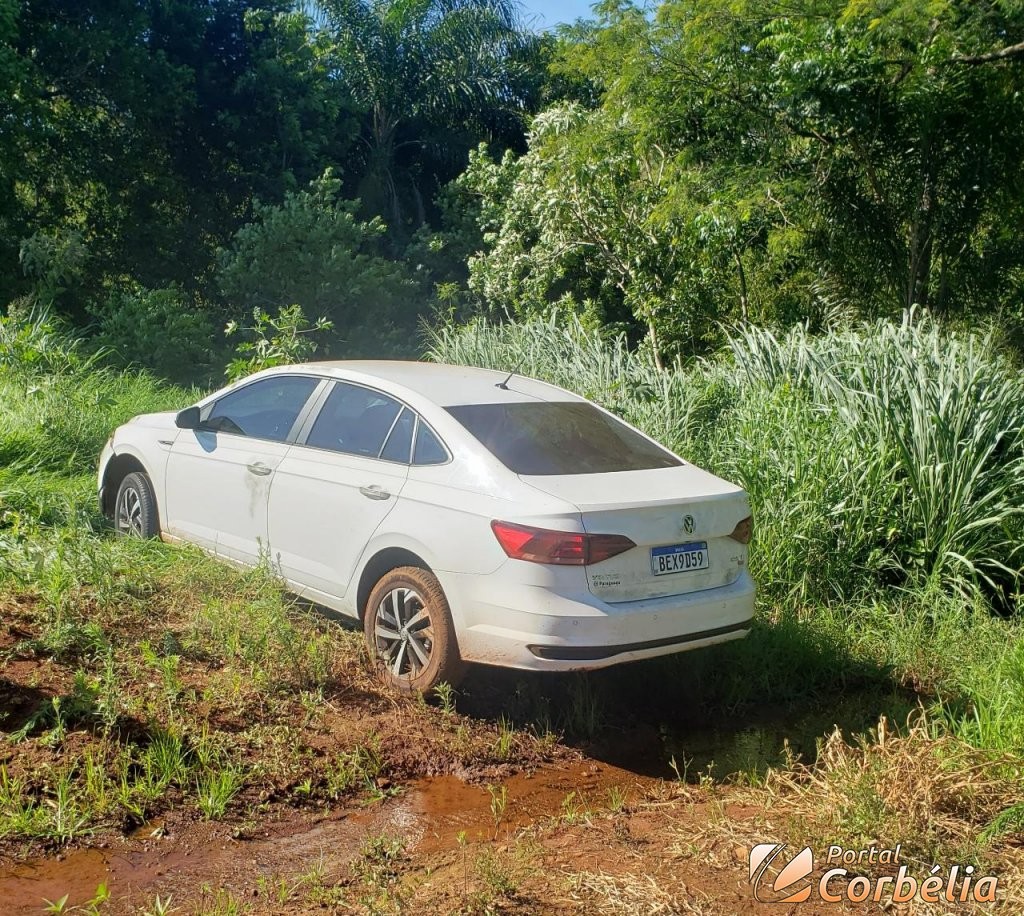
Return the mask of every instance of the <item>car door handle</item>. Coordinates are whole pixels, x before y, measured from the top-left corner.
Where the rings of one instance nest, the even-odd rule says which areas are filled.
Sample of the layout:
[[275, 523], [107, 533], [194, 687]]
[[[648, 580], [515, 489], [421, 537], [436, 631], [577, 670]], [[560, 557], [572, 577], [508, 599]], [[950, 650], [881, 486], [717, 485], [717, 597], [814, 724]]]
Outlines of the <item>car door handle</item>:
[[371, 499], [380, 500], [385, 500], [390, 498], [391, 494], [387, 491], [383, 490], [379, 485], [371, 485], [369, 486], [363, 486], [359, 487], [360, 492], [365, 496]]
[[246, 466], [248, 470], [252, 474], [259, 476], [266, 476], [272, 474], [272, 468], [265, 465], [260, 462], [256, 462]]

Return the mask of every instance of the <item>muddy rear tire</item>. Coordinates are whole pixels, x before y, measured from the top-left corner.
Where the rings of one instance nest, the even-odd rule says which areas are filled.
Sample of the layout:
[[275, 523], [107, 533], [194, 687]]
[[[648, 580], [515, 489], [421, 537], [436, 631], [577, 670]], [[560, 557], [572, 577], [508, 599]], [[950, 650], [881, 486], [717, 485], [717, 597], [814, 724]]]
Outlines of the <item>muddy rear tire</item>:
[[389, 687], [404, 694], [431, 693], [442, 681], [454, 686], [460, 681], [464, 673], [448, 603], [440, 583], [429, 570], [407, 566], [391, 570], [380, 579], [370, 593], [363, 613], [364, 634], [372, 661]]

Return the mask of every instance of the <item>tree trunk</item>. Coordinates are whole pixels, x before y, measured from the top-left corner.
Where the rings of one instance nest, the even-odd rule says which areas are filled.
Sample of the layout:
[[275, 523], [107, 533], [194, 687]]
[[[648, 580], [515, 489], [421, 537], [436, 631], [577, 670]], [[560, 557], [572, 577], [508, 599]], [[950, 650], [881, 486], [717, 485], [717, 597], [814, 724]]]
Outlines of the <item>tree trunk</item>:
[[926, 141], [922, 153], [922, 164], [923, 182], [918, 206], [912, 221], [909, 244], [908, 271], [906, 291], [906, 308], [916, 305], [924, 307], [929, 306], [930, 278], [932, 267], [934, 212], [934, 180], [931, 173], [930, 150], [930, 142]]
[[425, 206], [422, 195], [418, 187], [414, 183], [410, 185], [414, 196], [417, 214], [417, 224], [420, 228], [425, 225], [427, 221], [425, 210]]
[[747, 284], [743, 265], [740, 250], [734, 247], [733, 252], [736, 263], [738, 273], [741, 316], [744, 322], [749, 321], [748, 295]]
[[940, 312], [945, 310], [948, 294], [948, 265], [949, 255], [945, 252], [940, 255], [939, 278], [938, 289], [936, 299], [936, 304], [937, 308]]
[[907, 285], [907, 307], [917, 306], [928, 307], [930, 303], [930, 276], [932, 268], [932, 250], [931, 225], [929, 220], [926, 226], [916, 226], [912, 236], [911, 253]]
[[649, 336], [651, 344], [654, 361], [657, 369], [663, 370], [664, 368], [659, 349], [658, 338], [653, 319], [648, 319]]
[[375, 172], [378, 185], [384, 197], [383, 206], [389, 214], [390, 228], [394, 229], [401, 225], [402, 219], [401, 204], [392, 169], [394, 158], [395, 137], [399, 119], [377, 104], [373, 113], [373, 137], [374, 145], [371, 153], [370, 172]]

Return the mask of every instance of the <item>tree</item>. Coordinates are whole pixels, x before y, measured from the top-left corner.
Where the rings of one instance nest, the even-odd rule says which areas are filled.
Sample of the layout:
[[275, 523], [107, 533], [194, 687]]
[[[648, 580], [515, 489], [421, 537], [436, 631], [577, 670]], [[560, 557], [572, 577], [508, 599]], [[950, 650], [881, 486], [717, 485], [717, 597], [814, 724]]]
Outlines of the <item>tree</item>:
[[0, 1], [0, 75], [7, 89], [0, 104], [5, 129], [0, 132], [0, 220], [5, 231], [0, 246], [0, 274], [7, 297], [26, 291], [16, 261], [22, 240], [41, 234], [57, 238], [77, 233], [88, 251], [88, 271], [57, 305], [84, 320], [87, 302], [102, 300], [111, 282], [128, 278], [154, 288], [173, 283], [192, 294], [205, 291], [214, 252], [244, 220], [253, 195], [280, 200], [286, 189], [301, 186], [321, 172], [330, 156], [343, 157], [356, 125], [346, 120], [346, 97], [330, 81], [323, 48], [310, 33], [308, 19], [283, 0], [167, 0], [142, 5], [131, 0], [95, 0], [71, 4], [50, 0]]
[[783, 3], [669, 1], [661, 9], [646, 50], [656, 62], [639, 103], [675, 132], [674, 140], [741, 171], [749, 188], [758, 185], [778, 203], [779, 226], [800, 231], [807, 258], [816, 260], [823, 283], [861, 310], [890, 312], [914, 303], [946, 309], [981, 304], [1000, 288], [1000, 276], [989, 266], [1002, 260], [992, 229], [1004, 219], [1007, 192], [1017, 200], [1024, 142], [1024, 102], [1015, 55], [1002, 54], [1007, 38], [1024, 34], [1024, 8], [1014, 3], [973, 4], [950, 0], [879, 2], [872, 0]]
[[282, 204], [256, 204], [253, 221], [238, 230], [230, 247], [221, 253], [218, 278], [233, 315], [240, 317], [255, 310], [283, 312], [294, 305], [307, 315], [330, 320], [334, 336], [329, 339], [336, 353], [379, 355], [409, 351], [423, 293], [402, 264], [385, 259], [379, 249], [385, 226], [378, 217], [364, 223], [356, 216], [357, 202], [340, 199], [341, 182], [328, 172], [301, 191], [287, 193]]
[[686, 165], [669, 158], [662, 149], [643, 145], [627, 119], [567, 106], [539, 114], [530, 133], [530, 152], [517, 162], [507, 154], [502, 165], [491, 165], [482, 150], [467, 176], [499, 211], [490, 228], [493, 247], [470, 260], [470, 287], [494, 306], [506, 303], [519, 314], [545, 313], [552, 305], [586, 315], [591, 322], [643, 329], [656, 362], [686, 339], [690, 350], [704, 349], [714, 332], [716, 294], [721, 292], [714, 272], [720, 248], [718, 238], [701, 223], [697, 202], [708, 197], [697, 170], [681, 174]]
[[463, 167], [468, 150], [483, 138], [507, 144], [522, 136], [522, 119], [538, 86], [529, 77], [529, 36], [521, 29], [514, 0], [324, 0], [316, 4], [333, 43], [334, 81], [353, 94], [363, 111], [359, 176], [350, 189], [362, 202], [365, 213], [383, 215], [394, 233], [402, 233], [407, 224], [418, 227], [426, 221], [431, 200], [442, 185]]
[[665, 0], [651, 19], [629, 3], [610, 0], [596, 8], [600, 19], [567, 29], [555, 70], [596, 92], [592, 105], [558, 106], [536, 117], [527, 155], [497, 164], [474, 161], [465, 178], [485, 195], [500, 172], [510, 189], [494, 216], [482, 211], [483, 249], [471, 262], [470, 285], [492, 308], [504, 303], [519, 311], [568, 306], [598, 319], [644, 327], [657, 352], [693, 352], [715, 346], [718, 323], [750, 319], [772, 323], [833, 321], [852, 316], [897, 313], [911, 303], [967, 315], [1020, 299], [1024, 251], [1016, 225], [1024, 193], [1024, 106], [1016, 38], [1024, 33], [1024, 8], [1017, 3], [972, 4], [951, 0], [879, 2], [875, 0]]

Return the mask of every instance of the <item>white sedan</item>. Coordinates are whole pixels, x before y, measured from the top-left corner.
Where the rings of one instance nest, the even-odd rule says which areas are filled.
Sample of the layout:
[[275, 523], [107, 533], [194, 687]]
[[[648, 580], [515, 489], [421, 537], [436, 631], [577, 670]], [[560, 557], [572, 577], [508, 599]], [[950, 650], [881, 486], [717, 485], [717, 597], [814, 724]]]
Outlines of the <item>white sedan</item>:
[[100, 505], [122, 533], [192, 543], [243, 565], [267, 561], [295, 593], [362, 621], [370, 652], [395, 688], [427, 692], [443, 681], [456, 683], [467, 661], [537, 670], [586, 670], [709, 645], [747, 635], [756, 591], [746, 566], [752, 521], [744, 491], [694, 466], [598, 406], [551, 384], [492, 370], [416, 362], [348, 360], [270, 368], [226, 388], [179, 412], [139, 416], [117, 429], [103, 450], [99, 467]]

